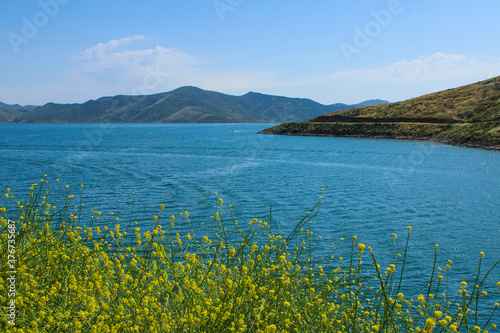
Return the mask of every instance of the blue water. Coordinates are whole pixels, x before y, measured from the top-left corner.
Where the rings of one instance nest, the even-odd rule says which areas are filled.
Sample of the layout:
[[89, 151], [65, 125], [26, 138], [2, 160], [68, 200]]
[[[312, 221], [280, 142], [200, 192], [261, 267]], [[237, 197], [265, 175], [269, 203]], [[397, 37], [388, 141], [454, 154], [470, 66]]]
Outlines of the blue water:
[[[188, 210], [194, 226], [208, 221], [215, 208], [215, 192], [233, 207], [235, 218], [245, 222], [254, 217], [268, 219], [271, 204], [274, 223], [285, 231], [313, 207], [324, 189], [321, 209], [310, 228], [330, 242], [355, 235], [381, 258], [391, 253], [392, 233], [398, 233], [397, 245], [401, 247], [406, 236], [407, 226], [412, 226], [407, 281], [416, 290], [430, 274], [435, 244], [439, 244], [438, 266], [444, 267], [448, 259], [453, 261], [451, 273], [472, 285], [480, 251], [485, 251], [485, 268], [500, 258], [500, 153], [420, 141], [259, 135], [255, 133], [271, 124], [2, 124], [0, 128], [0, 191], [10, 188], [21, 197], [47, 173], [50, 182], [58, 178], [78, 195], [83, 182], [83, 201], [88, 209], [97, 209], [108, 215], [111, 211], [124, 220], [129, 217], [133, 191], [135, 195], [134, 221], [144, 226], [151, 223], [161, 204], [165, 204], [167, 217]], [[500, 294], [493, 284], [500, 280], [500, 268], [491, 273], [490, 301], [500, 301]]]

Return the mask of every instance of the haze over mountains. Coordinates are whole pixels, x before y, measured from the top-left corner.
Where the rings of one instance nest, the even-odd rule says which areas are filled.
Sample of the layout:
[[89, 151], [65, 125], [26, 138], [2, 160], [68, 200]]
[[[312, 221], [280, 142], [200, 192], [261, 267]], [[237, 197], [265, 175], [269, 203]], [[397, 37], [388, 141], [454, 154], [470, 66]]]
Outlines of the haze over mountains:
[[64, 104], [48, 103], [39, 107], [25, 107], [0, 104], [0, 122], [25, 123], [97, 123], [101, 122], [120, 123], [250, 123], [269, 122], [302, 121], [330, 112], [370, 105], [389, 103], [382, 100], [371, 100], [353, 105], [340, 104], [324, 105], [308, 99], [283, 97], [251, 92], [241, 96], [234, 96], [189, 86], [185, 86], [169, 92], [150, 95], [136, 96], [130, 96], [120, 95], [112, 97], [103, 97], [96, 100], [91, 100], [81, 104]]

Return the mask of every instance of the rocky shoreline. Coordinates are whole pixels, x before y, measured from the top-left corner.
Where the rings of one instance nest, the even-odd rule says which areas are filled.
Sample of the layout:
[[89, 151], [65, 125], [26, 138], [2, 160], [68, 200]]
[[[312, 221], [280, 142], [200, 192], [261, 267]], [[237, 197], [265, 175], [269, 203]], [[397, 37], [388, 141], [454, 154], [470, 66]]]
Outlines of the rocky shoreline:
[[[443, 137], [433, 136], [398, 135], [376, 134], [371, 135], [359, 133], [339, 134], [341, 133], [323, 133], [316, 131], [290, 131], [279, 127], [288, 123], [284, 123], [273, 127], [262, 130], [257, 134], [289, 135], [290, 136], [309, 136], [332, 137], [359, 138], [386, 139], [413, 140], [429, 141], [456, 146], [463, 147], [481, 149], [496, 151], [500, 151], [500, 145], [493, 144], [493, 145], [470, 142], [462, 142]], [[306, 122], [301, 124], [307, 124]], [[327, 122], [322, 124], [328, 124]]]

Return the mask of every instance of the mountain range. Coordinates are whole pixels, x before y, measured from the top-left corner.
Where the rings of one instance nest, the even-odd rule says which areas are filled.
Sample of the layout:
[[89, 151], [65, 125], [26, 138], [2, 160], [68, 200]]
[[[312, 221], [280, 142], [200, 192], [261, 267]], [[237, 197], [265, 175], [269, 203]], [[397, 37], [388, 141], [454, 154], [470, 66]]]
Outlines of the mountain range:
[[313, 118], [306, 122], [285, 122], [277, 126], [266, 129], [260, 133], [269, 134], [362, 137], [413, 139], [430, 140], [451, 144], [500, 150], [500, 76], [472, 84], [425, 95], [399, 102], [380, 105], [375, 105], [328, 113]]
[[0, 122], [19, 123], [98, 123], [102, 122], [111, 123], [251, 123], [268, 122], [303, 121], [326, 113], [369, 105], [388, 103], [382, 100], [371, 100], [353, 105], [339, 103], [330, 105], [324, 105], [309, 99], [283, 97], [251, 92], [241, 96], [234, 96], [190, 86], [185, 86], [169, 92], [139, 96], [132, 96], [120, 95], [112, 97], [103, 97], [96, 100], [91, 100], [81, 104], [62, 104], [50, 103], [37, 107], [22, 107], [18, 105], [12, 105], [0, 104]]

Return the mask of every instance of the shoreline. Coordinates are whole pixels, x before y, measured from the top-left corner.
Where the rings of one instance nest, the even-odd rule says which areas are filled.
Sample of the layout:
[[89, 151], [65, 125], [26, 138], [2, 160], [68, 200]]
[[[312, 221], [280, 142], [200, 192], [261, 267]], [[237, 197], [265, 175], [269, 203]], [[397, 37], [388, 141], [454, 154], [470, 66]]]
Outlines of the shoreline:
[[410, 140], [428, 141], [460, 147], [482, 149], [490, 151], [496, 151], [500, 152], [500, 145], [495, 145], [491, 146], [478, 144], [468, 143], [462, 143], [454, 142], [450, 140], [428, 137], [400, 136], [379, 135], [375, 135], [351, 134], [342, 135], [326, 134], [321, 134], [302, 132], [278, 132], [270, 131], [270, 127], [257, 133], [258, 134], [278, 135], [297, 136], [305, 136], [328, 137], [358, 138], [383, 139]]

